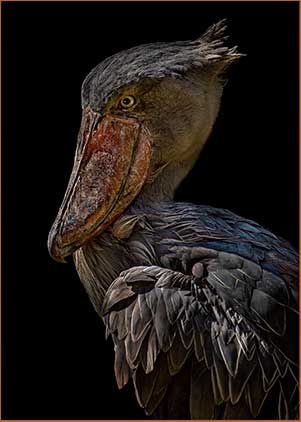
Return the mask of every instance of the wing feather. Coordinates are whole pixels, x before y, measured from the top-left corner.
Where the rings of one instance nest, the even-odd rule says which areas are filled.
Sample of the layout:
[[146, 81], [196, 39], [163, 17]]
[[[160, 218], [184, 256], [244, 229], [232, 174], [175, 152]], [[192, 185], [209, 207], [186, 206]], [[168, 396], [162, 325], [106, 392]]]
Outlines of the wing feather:
[[170, 348], [167, 354], [167, 359], [169, 372], [171, 376], [173, 376], [179, 372], [186, 361], [191, 352], [191, 350], [184, 347], [183, 343], [179, 335], [180, 334], [177, 334], [174, 340], [173, 347]]
[[120, 389], [125, 385], [127, 384], [131, 375], [131, 371], [126, 358], [125, 345], [123, 341], [119, 341], [115, 336], [114, 338], [115, 359], [114, 366], [114, 370], [117, 383], [119, 389]]

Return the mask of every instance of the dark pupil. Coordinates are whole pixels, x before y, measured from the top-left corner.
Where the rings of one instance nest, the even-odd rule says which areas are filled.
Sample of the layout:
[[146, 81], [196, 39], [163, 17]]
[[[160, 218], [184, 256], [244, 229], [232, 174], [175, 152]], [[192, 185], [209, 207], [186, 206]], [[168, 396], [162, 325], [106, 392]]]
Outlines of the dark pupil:
[[129, 105], [131, 103], [131, 99], [127, 97], [123, 99], [123, 104], [125, 105]]

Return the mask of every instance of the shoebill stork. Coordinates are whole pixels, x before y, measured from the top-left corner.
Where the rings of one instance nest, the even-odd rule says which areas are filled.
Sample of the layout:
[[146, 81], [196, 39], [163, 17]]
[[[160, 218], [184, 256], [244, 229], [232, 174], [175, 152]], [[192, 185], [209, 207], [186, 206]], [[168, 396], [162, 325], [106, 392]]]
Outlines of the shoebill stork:
[[173, 201], [175, 190], [194, 165], [210, 133], [218, 113], [225, 80], [225, 69], [241, 56], [236, 49], [225, 46], [225, 23], [221, 21], [208, 29], [203, 36], [193, 41], [145, 44], [108, 57], [91, 71], [82, 84], [82, 100], [83, 114], [72, 173], [64, 199], [50, 233], [48, 243], [51, 256], [60, 262], [72, 254], [80, 278], [95, 308], [106, 326], [106, 335], [113, 338], [115, 357], [115, 378], [120, 389], [132, 379], [138, 404], [153, 418], [194, 419], [280, 419], [297, 417], [298, 391], [298, 255], [288, 242], [254, 222], [238, 216], [227, 210]]

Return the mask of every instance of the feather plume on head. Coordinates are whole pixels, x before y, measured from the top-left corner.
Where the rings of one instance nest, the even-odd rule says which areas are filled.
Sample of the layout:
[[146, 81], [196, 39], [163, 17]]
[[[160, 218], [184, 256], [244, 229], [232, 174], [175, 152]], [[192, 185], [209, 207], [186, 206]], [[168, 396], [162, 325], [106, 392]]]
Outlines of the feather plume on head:
[[228, 38], [225, 34], [227, 27], [225, 18], [208, 28], [206, 32], [195, 40], [171, 42], [160, 42], [148, 44], [143, 44], [115, 54], [107, 58], [94, 68], [88, 75], [84, 81], [82, 87], [82, 102], [84, 107], [88, 102], [100, 111], [103, 108], [109, 99], [117, 90], [126, 85], [140, 81], [147, 78], [154, 79], [161, 79], [166, 77], [179, 78], [183, 77], [188, 71], [195, 69], [202, 69], [207, 70], [216, 74], [220, 73], [233, 62], [239, 59], [243, 55], [237, 52], [237, 46], [231, 48], [226, 46], [225, 42]]

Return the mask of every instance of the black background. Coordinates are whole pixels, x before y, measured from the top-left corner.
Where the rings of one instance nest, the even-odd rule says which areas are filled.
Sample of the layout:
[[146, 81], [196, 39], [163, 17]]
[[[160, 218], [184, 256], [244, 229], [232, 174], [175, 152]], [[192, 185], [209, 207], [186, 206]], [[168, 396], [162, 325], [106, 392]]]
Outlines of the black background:
[[2, 149], [3, 171], [3, 283], [3, 323], [2, 418], [7, 419], [65, 419], [144, 418], [144, 413], [138, 408], [130, 388], [118, 392], [113, 375], [113, 352], [111, 342], [105, 342], [102, 323], [92, 308], [72, 265], [56, 264], [48, 255], [46, 244], [48, 232], [60, 204], [71, 168], [81, 113], [80, 88], [82, 80], [91, 69], [108, 55], [140, 43], [195, 38], [211, 24], [224, 17], [228, 18], [230, 43], [239, 45], [240, 51], [247, 54], [230, 72], [230, 80], [225, 90], [221, 111], [212, 134], [196, 166], [179, 190], [178, 199], [226, 208], [258, 222], [297, 245], [298, 201], [298, 2], [264, 2], [106, 3], [102, 2], [68, 3], [13, 3], [2, 3], [3, 96]]

